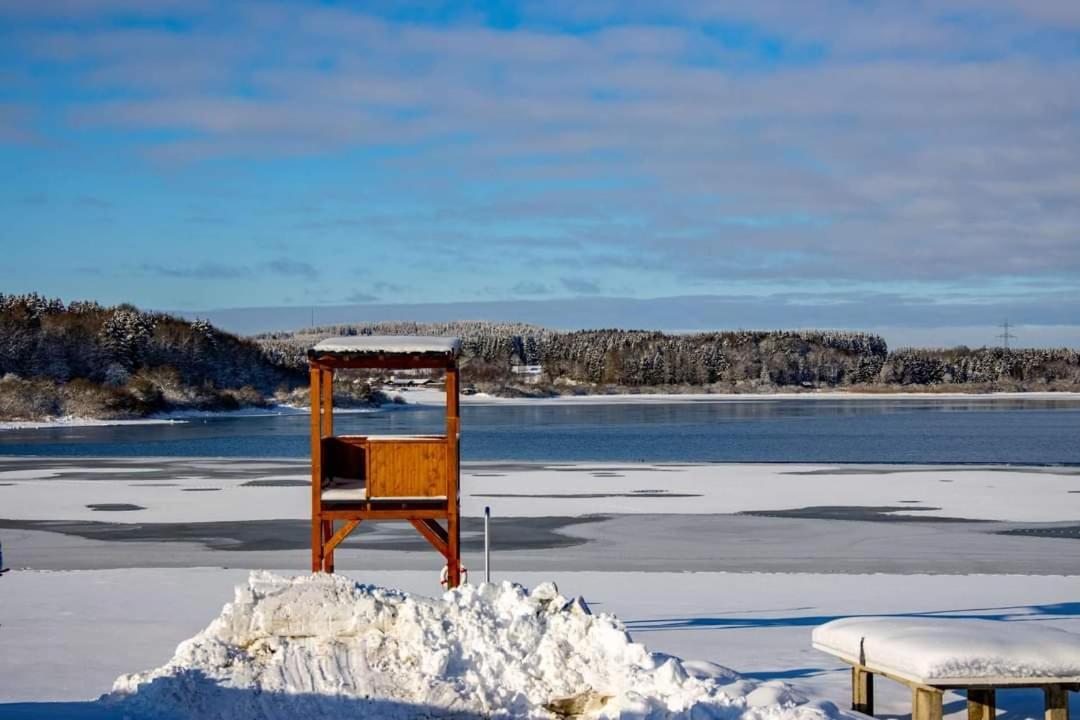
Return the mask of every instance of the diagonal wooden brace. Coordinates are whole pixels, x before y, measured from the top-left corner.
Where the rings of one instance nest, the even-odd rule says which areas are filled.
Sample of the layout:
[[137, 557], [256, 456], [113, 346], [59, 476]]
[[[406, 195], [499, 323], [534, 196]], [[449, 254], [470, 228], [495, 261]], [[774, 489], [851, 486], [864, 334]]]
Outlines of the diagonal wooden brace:
[[324, 553], [330, 553], [359, 525], [361, 519], [353, 519], [347, 521], [334, 535], [327, 540], [324, 546]]
[[447, 532], [437, 521], [430, 519], [411, 518], [410, 523], [419, 531], [422, 536], [426, 538], [433, 547], [445, 557], [449, 560], [449, 541]]

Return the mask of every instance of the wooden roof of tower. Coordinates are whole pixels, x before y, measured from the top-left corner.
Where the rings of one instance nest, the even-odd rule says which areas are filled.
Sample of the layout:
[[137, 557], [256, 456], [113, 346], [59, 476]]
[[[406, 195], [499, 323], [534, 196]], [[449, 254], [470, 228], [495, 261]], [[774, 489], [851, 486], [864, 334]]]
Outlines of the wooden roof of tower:
[[455, 337], [419, 336], [358, 335], [329, 338], [318, 343], [307, 352], [310, 361], [340, 367], [376, 367], [393, 369], [407, 367], [420, 367], [441, 368], [454, 363], [460, 353], [461, 341]]

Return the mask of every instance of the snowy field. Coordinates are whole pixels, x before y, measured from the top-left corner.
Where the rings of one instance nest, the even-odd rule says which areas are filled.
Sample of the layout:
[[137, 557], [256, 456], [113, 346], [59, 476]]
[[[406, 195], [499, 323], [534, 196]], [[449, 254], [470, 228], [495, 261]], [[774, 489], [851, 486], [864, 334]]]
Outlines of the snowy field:
[[[981, 617], [1080, 630], [1080, 521], [1080, 470], [1069, 468], [772, 465], [471, 463], [463, 466], [464, 559], [476, 583], [482, 565], [479, 515], [487, 504], [494, 513], [494, 579], [515, 581], [531, 587], [552, 579], [565, 596], [582, 595], [595, 612], [615, 613], [648, 649], [725, 665], [758, 682], [784, 681], [797, 693], [847, 706], [849, 674], [838, 662], [810, 648], [811, 629], [833, 618], [856, 614]], [[307, 464], [288, 460], [2, 458], [0, 462], [0, 535], [9, 572], [0, 578], [0, 717], [100, 717], [100, 707], [85, 702], [109, 690], [118, 675], [162, 666], [180, 642], [203, 629], [255, 567], [294, 576], [307, 566]], [[387, 524], [368, 528], [338, 552], [338, 570], [356, 580], [437, 596], [438, 559], [406, 526]], [[1040, 695], [1017, 691], [1000, 694], [999, 703], [1006, 719], [1041, 715]], [[878, 686], [880, 715], [909, 715], [907, 691], [884, 680]], [[946, 695], [946, 713], [963, 716], [962, 697]]]

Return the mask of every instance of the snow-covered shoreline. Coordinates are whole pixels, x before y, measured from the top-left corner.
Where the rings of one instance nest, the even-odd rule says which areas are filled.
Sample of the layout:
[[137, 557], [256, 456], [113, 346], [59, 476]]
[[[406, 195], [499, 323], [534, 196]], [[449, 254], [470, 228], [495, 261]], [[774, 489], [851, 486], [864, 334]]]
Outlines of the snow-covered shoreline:
[[[480, 393], [462, 396], [461, 404], [488, 405], [523, 405], [626, 404], [711, 402], [725, 403], [776, 401], [905, 400], [929, 402], [962, 400], [983, 401], [1026, 399], [1031, 400], [1051, 400], [1080, 401], [1080, 392], [1021, 392], [969, 393], [893, 392], [887, 393], [831, 391], [809, 391], [803, 392], [753, 393], [645, 393], [562, 395], [551, 397], [503, 397]], [[395, 391], [406, 404], [429, 405], [442, 405], [446, 400], [441, 389], [417, 388]]]
[[[552, 397], [501, 397], [483, 393], [461, 396], [463, 405], [497, 405], [520, 406], [543, 405], [592, 405], [779, 402], [794, 401], [915, 401], [919, 402], [958, 401], [988, 402], [1002, 400], [1055, 400], [1080, 402], [1080, 392], [931, 393], [927, 392], [893, 393], [814, 391], [813, 392], [720, 394], [716, 393], [646, 393], [563, 395]], [[0, 421], [0, 430], [28, 430], [79, 427], [158, 425], [188, 422], [201, 419], [258, 417], [307, 414], [308, 406], [280, 404], [266, 407], [223, 411], [179, 410], [157, 414], [145, 418], [105, 419], [70, 416], [30, 421]], [[444, 405], [445, 396], [442, 390], [429, 388], [390, 390], [386, 395], [397, 401], [370, 408], [336, 408], [337, 413], [366, 413]]]
[[[233, 410], [176, 410], [152, 415], [142, 418], [110, 419], [91, 418], [76, 416], [67, 416], [35, 421], [0, 421], [0, 430], [26, 430], [71, 427], [138, 426], [163, 425], [176, 424], [208, 419], [261, 417], [287, 415], [303, 415], [309, 412], [307, 407], [284, 404], [276, 404], [264, 407], [252, 407]], [[346, 413], [374, 412], [379, 408], [340, 408], [335, 412]]]
[[0, 431], [9, 430], [30, 430], [75, 427], [120, 426], [135, 425], [166, 425], [185, 421], [184, 419], [160, 416], [131, 419], [103, 419], [74, 416], [63, 416], [44, 420], [25, 421], [19, 420], [0, 421]]

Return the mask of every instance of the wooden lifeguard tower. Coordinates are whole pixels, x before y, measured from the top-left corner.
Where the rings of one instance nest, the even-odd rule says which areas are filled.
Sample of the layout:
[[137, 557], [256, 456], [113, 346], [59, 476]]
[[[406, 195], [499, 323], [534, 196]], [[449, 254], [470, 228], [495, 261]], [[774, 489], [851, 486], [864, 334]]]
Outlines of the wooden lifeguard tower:
[[[458, 356], [461, 342], [456, 338], [408, 336], [351, 336], [323, 340], [308, 351], [311, 395], [312, 540], [312, 571], [334, 572], [334, 549], [364, 520], [408, 520], [447, 560], [446, 582], [450, 588], [460, 585], [459, 440], [460, 425]], [[355, 436], [334, 434], [333, 401], [333, 379], [335, 370], [356, 368], [408, 370], [417, 369], [437, 369], [445, 371], [446, 425], [445, 435], [415, 436]]]

